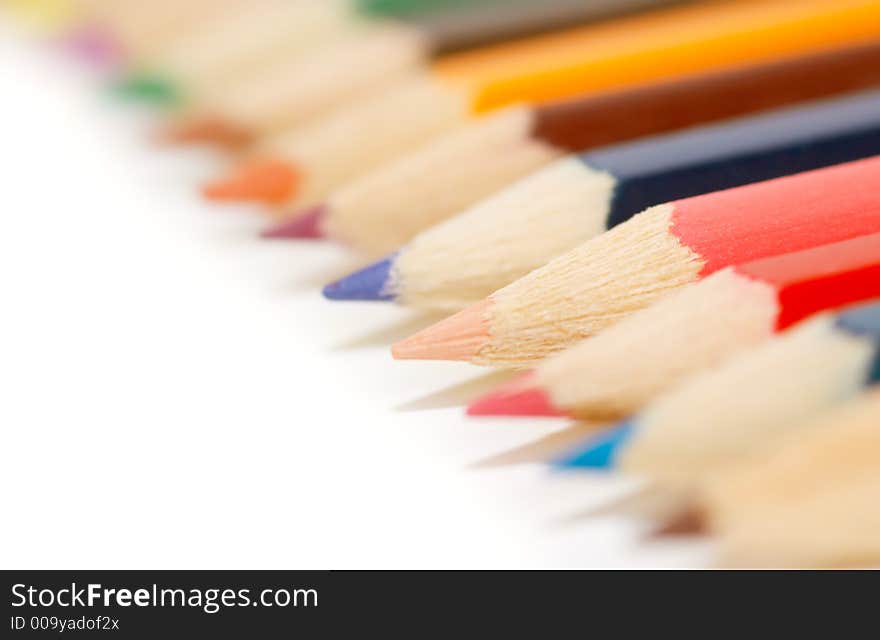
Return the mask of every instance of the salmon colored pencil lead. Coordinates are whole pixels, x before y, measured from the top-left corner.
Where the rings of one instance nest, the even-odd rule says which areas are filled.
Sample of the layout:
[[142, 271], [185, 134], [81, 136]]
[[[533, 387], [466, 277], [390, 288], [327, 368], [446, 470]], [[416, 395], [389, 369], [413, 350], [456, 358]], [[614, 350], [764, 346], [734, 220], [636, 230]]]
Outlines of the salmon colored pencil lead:
[[281, 204], [293, 196], [297, 188], [300, 176], [296, 170], [290, 163], [280, 160], [266, 158], [247, 162], [240, 166], [230, 176], [208, 183], [202, 190], [205, 197], [214, 200], [245, 201], [254, 201], [270, 204]]
[[486, 299], [392, 346], [392, 355], [396, 359], [461, 360], [466, 361], [475, 357], [489, 341], [487, 313], [492, 304], [491, 299]]
[[301, 212], [293, 218], [268, 229], [261, 233], [261, 237], [268, 239], [320, 239], [325, 237], [321, 225], [324, 214], [324, 205], [319, 205]]

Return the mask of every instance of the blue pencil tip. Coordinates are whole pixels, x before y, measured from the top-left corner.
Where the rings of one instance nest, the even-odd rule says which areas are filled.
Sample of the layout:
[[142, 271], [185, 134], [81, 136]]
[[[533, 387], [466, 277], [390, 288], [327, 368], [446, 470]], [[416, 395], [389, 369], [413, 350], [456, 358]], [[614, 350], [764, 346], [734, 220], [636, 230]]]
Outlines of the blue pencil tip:
[[395, 256], [392, 255], [386, 258], [325, 287], [322, 295], [331, 300], [362, 301], [393, 301], [396, 296], [388, 290], [388, 283]]
[[617, 455], [622, 447], [629, 441], [636, 431], [636, 420], [627, 420], [589, 440], [586, 444], [581, 446], [555, 461], [554, 466], [560, 469], [609, 469], [615, 466]]

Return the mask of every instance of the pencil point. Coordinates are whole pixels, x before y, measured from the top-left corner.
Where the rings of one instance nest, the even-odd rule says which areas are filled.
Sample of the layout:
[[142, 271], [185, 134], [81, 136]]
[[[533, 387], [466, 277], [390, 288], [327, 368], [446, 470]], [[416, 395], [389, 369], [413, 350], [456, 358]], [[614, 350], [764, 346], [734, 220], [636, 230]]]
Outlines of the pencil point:
[[299, 175], [294, 165], [284, 160], [265, 158], [244, 163], [234, 170], [231, 175], [207, 184], [202, 190], [205, 197], [212, 200], [255, 201], [271, 204], [281, 204], [294, 196], [299, 179]]
[[74, 56], [91, 64], [101, 67], [110, 67], [118, 64], [123, 57], [123, 53], [118, 43], [105, 31], [94, 25], [87, 25], [63, 36], [62, 46]]
[[323, 290], [323, 295], [330, 300], [365, 301], [393, 301], [396, 296], [390, 291], [388, 286], [395, 256], [393, 255], [326, 286]]
[[579, 448], [557, 460], [555, 466], [562, 469], [576, 469], [580, 468], [597, 469], [609, 469], [615, 466], [617, 455], [622, 447], [627, 444], [635, 432], [636, 424], [635, 420], [628, 420], [589, 440], [586, 445]]
[[396, 344], [392, 348], [392, 355], [396, 359], [447, 360], [470, 361], [477, 355], [489, 340], [488, 312], [493, 303], [490, 297]]
[[321, 239], [325, 237], [321, 224], [326, 211], [326, 205], [319, 205], [305, 210], [295, 215], [293, 219], [285, 221], [262, 232], [261, 237], [268, 239]]
[[168, 106], [178, 104], [180, 100], [179, 92], [172, 82], [159, 76], [147, 73], [135, 73], [124, 78], [113, 85], [113, 92], [125, 99]]
[[159, 141], [172, 144], [212, 144], [232, 148], [245, 147], [251, 140], [251, 136], [242, 129], [221, 119], [208, 117], [198, 117], [200, 118], [189, 119], [172, 124], [159, 133]]
[[467, 409], [467, 415], [474, 416], [529, 416], [552, 417], [566, 417], [566, 414], [555, 407], [547, 391], [541, 388], [537, 382], [534, 374], [530, 373], [518, 378], [471, 403]]
[[662, 524], [652, 532], [652, 537], [661, 537], [684, 536], [694, 535], [706, 533], [709, 525], [706, 513], [698, 507], [692, 505], [676, 514]]

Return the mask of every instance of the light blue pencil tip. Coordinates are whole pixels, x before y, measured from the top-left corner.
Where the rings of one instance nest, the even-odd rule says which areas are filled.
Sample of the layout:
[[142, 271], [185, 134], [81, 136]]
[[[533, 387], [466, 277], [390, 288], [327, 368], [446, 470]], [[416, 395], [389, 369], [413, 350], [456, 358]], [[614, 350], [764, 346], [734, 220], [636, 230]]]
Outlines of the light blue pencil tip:
[[568, 453], [554, 462], [554, 466], [559, 469], [609, 469], [614, 467], [618, 453], [629, 441], [635, 433], [637, 424], [636, 420], [632, 419], [620, 423], [616, 426], [590, 439], [584, 444]]

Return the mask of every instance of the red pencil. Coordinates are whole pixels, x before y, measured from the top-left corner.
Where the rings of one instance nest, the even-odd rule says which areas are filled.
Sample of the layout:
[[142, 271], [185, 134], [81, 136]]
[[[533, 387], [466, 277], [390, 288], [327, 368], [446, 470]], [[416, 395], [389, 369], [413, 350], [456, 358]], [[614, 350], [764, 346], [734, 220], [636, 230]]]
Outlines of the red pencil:
[[460, 360], [503, 367], [523, 367], [593, 335], [670, 292], [725, 267], [869, 234], [880, 230], [880, 156], [869, 159], [664, 204], [652, 208], [527, 275], [479, 303], [394, 346], [395, 358]]
[[636, 313], [603, 332], [540, 364], [534, 372], [474, 402], [467, 412], [472, 415], [567, 415], [583, 418], [621, 418], [637, 412], [652, 399], [688, 377], [766, 339], [813, 314], [880, 297], [880, 234], [873, 234], [801, 251], [762, 259], [718, 271], [702, 281], [666, 297], [653, 306]]

